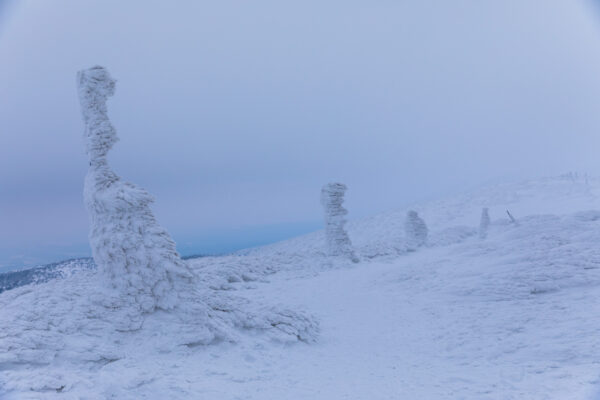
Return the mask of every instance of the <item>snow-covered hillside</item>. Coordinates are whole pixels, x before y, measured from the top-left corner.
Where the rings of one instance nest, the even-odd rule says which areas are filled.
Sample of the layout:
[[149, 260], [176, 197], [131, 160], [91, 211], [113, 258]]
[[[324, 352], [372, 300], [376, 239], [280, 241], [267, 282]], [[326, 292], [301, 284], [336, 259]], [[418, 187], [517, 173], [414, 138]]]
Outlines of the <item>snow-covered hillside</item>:
[[[203, 258], [187, 261], [209, 290], [248, 307], [258, 320], [229, 327], [228, 339], [207, 344], [185, 342], [198, 333], [181, 330], [186, 321], [176, 320], [166, 312], [159, 311], [139, 322], [139, 329], [119, 331], [128, 316], [117, 310], [101, 318], [87, 312], [102, 293], [95, 288], [96, 270], [88, 269], [40, 284], [19, 287], [0, 294], [0, 393], [2, 399], [345, 399], [597, 399], [600, 391], [600, 180], [571, 175], [513, 184], [493, 185], [461, 196], [411, 207], [426, 221], [430, 232], [427, 246], [409, 252], [404, 242], [403, 224], [407, 209], [348, 223], [348, 232], [361, 263], [327, 257], [322, 231], [229, 256]], [[260, 319], [262, 309], [252, 304], [277, 305], [277, 310], [305, 310], [296, 315], [279, 311], [280, 320]], [[476, 234], [482, 207], [489, 207], [492, 222], [485, 240]], [[510, 223], [505, 210], [516, 216], [517, 224]]]

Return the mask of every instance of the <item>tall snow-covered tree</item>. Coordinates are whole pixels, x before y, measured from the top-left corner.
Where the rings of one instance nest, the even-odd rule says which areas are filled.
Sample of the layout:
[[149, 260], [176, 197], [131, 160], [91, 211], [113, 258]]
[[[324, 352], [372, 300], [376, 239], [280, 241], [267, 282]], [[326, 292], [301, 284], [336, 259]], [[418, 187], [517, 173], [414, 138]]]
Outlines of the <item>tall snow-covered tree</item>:
[[354, 262], [358, 262], [359, 260], [354, 251], [349, 237], [345, 229], [347, 210], [343, 207], [344, 197], [347, 187], [341, 183], [329, 183], [324, 185], [321, 191], [321, 203], [324, 209], [325, 229], [325, 234], [328, 251], [330, 256], [340, 256], [348, 258]]
[[124, 181], [112, 171], [107, 161], [107, 153], [118, 140], [115, 129], [108, 118], [106, 101], [115, 92], [115, 82], [105, 68], [98, 66], [79, 72], [77, 76], [79, 97], [85, 128], [85, 140], [90, 162], [84, 186], [84, 199], [91, 223], [89, 238], [94, 259], [100, 271], [104, 273], [111, 285], [124, 293], [146, 313], [157, 308], [171, 309], [177, 303], [177, 292], [174, 287], [175, 282], [182, 279], [186, 280], [192, 277], [187, 264], [180, 259], [173, 241], [165, 229], [158, 224], [150, 208], [153, 198], [149, 193], [133, 184]]
[[408, 211], [405, 222], [405, 230], [406, 240], [407, 246], [409, 250], [413, 250], [426, 244], [428, 235], [428, 229], [423, 219], [419, 217], [416, 211], [410, 210], [412, 211]]
[[484, 240], [487, 236], [488, 229], [490, 224], [490, 219], [489, 212], [488, 208], [483, 208], [482, 210], [479, 228], [479, 237]]

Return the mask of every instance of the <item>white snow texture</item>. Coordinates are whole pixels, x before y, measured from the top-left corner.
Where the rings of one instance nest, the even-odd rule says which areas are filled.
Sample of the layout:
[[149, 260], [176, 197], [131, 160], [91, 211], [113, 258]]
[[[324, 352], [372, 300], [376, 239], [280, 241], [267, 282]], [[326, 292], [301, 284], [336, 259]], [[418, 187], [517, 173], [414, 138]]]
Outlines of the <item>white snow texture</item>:
[[325, 225], [325, 235], [328, 251], [330, 256], [340, 256], [345, 257], [355, 262], [359, 261], [355, 254], [349, 237], [345, 228], [346, 221], [345, 217], [348, 212], [342, 205], [344, 201], [344, 196], [347, 189], [346, 185], [339, 183], [329, 183], [324, 185], [321, 191], [321, 203], [324, 209]]

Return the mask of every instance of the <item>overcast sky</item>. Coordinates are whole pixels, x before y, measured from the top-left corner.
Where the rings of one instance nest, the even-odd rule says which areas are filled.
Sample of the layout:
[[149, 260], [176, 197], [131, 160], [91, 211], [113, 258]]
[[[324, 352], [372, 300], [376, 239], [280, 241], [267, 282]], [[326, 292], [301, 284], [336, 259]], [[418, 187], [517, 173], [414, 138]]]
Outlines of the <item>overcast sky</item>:
[[598, 14], [590, 1], [361, 1], [142, 1], [20, 0], [5, 8], [0, 0], [0, 265], [37, 263], [86, 253], [88, 220], [81, 198], [87, 164], [82, 137], [83, 128], [75, 88], [75, 71], [98, 64], [106, 66], [118, 81], [116, 95], [109, 101], [109, 112], [120, 138], [108, 160], [121, 177], [144, 187], [157, 198], [154, 209], [161, 224], [171, 232], [183, 253], [224, 251], [317, 229], [321, 226], [320, 187], [330, 180], [348, 184], [347, 203], [350, 218], [358, 218], [426, 199], [455, 193], [492, 180], [547, 176], [574, 170], [600, 175], [600, 34]]

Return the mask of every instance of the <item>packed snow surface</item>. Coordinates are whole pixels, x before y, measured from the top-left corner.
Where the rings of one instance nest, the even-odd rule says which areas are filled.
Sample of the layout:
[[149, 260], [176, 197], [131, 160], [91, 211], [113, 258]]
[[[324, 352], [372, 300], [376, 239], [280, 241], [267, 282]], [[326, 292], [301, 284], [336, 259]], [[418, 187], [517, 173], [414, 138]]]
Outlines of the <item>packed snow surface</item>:
[[[99, 316], [97, 305], [110, 303], [111, 296], [97, 288], [97, 270], [87, 268], [44, 282], [11, 289], [0, 294], [0, 399], [501, 399], [600, 399], [600, 181], [570, 175], [514, 184], [494, 185], [450, 199], [411, 206], [429, 226], [428, 243], [410, 252], [403, 237], [406, 208], [348, 224], [348, 233], [361, 262], [356, 264], [345, 258], [328, 257], [323, 231], [224, 257], [208, 257], [187, 261], [209, 299], [221, 299], [224, 315], [230, 310], [247, 310], [236, 314], [236, 324], [223, 324], [223, 340], [193, 342], [200, 324], [180, 320], [182, 314], [159, 310], [140, 319], [137, 330], [130, 326], [126, 307], [109, 307]], [[484, 240], [477, 234], [483, 207], [488, 207], [491, 220]], [[260, 305], [277, 305], [277, 312], [266, 312]], [[505, 210], [509, 209], [518, 222], [511, 224]], [[284, 310], [306, 310], [286, 315]]]

